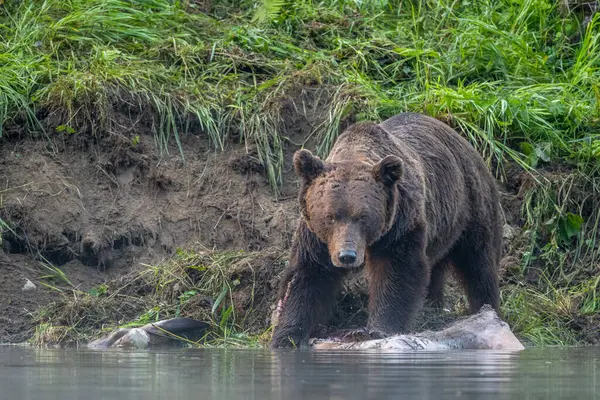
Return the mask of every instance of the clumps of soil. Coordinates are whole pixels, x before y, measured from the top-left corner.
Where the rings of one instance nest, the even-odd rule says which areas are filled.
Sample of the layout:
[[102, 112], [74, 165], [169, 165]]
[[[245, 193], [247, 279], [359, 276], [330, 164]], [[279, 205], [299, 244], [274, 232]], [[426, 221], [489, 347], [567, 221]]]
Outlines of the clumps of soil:
[[[136, 159], [129, 157], [144, 148], [151, 148], [149, 142], [127, 153], [117, 146], [115, 152], [123, 158], [121, 162], [113, 160], [113, 148], [102, 140], [94, 149], [75, 151], [67, 143], [54, 154], [43, 151], [39, 141], [21, 141], [0, 150], [0, 168], [6, 178], [0, 217], [14, 228], [4, 235], [4, 250], [8, 253], [39, 253], [58, 267], [75, 259], [86, 265], [103, 269], [128, 267], [136, 256], [150, 256], [148, 249], [171, 255], [176, 248], [197, 242], [223, 249], [259, 249], [268, 245], [280, 245], [289, 242], [290, 233], [273, 229], [272, 223], [282, 222], [293, 228], [293, 218], [288, 218], [295, 205], [275, 200], [269, 187], [256, 164], [248, 162], [248, 156], [242, 147], [233, 147], [222, 153], [216, 153], [198, 137], [188, 135], [183, 145], [186, 162], [176, 155], [163, 159], [153, 151]], [[286, 221], [273, 221], [274, 214]], [[140, 142], [152, 141], [146, 134]], [[127, 254], [122, 253], [123, 249], [132, 250]]]

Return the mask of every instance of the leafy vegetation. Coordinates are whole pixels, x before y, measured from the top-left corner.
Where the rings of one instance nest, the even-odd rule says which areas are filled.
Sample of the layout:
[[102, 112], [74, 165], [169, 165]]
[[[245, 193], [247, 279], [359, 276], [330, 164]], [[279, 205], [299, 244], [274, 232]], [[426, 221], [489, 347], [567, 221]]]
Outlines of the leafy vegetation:
[[[560, 2], [549, 0], [444, 0], [440, 1], [378, 0], [268, 1], [260, 3], [219, 0], [201, 9], [199, 2], [159, 0], [12, 0], [0, 5], [0, 137], [25, 129], [31, 134], [51, 139], [71, 135], [93, 138], [119, 130], [118, 116], [125, 108], [132, 121], [148, 120], [157, 144], [164, 152], [172, 140], [181, 148], [180, 135], [199, 127], [219, 150], [227, 140], [238, 139], [256, 147], [268, 177], [276, 193], [281, 183], [284, 147], [291, 141], [286, 135], [283, 103], [291, 98], [297, 109], [305, 107], [297, 93], [307, 90], [322, 89], [327, 97], [324, 122], [315, 126], [309, 136], [317, 138], [319, 154], [326, 155], [345, 120], [381, 119], [406, 110], [428, 113], [456, 127], [481, 152], [502, 181], [516, 179], [512, 164], [525, 171], [518, 194], [522, 231], [510, 248], [516, 260], [507, 270], [503, 295], [507, 318], [517, 331], [536, 344], [572, 343], [581, 339], [582, 326], [600, 325], [597, 276], [600, 251], [598, 242], [600, 145], [600, 18], [598, 13], [582, 23], [581, 15], [559, 11]], [[219, 298], [227, 289], [207, 282]]]

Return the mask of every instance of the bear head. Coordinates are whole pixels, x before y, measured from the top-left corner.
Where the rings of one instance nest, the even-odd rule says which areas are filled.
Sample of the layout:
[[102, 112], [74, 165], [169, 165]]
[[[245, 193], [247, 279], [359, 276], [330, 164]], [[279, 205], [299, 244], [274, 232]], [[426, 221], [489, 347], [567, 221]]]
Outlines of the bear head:
[[389, 155], [374, 163], [356, 160], [326, 163], [303, 148], [294, 154], [294, 169], [301, 181], [299, 200], [302, 215], [309, 229], [323, 242], [327, 244], [332, 265], [348, 268], [361, 266], [364, 262], [366, 249], [390, 230], [394, 222], [397, 203], [397, 192], [396, 185], [402, 177], [403, 163], [398, 156]]

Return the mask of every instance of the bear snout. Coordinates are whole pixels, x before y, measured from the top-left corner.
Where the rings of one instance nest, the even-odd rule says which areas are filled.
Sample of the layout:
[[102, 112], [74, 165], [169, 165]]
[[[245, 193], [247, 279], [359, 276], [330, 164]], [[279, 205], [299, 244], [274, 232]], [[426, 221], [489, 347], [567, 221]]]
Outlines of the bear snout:
[[361, 224], [339, 222], [333, 227], [331, 235], [327, 238], [328, 248], [332, 264], [337, 267], [342, 268], [353, 268], [361, 266], [364, 262], [366, 245], [364, 235]]
[[364, 262], [364, 252], [359, 245], [357, 249], [357, 247], [353, 246], [345, 246], [338, 250], [330, 249], [332, 250], [330, 254], [333, 265], [340, 268], [353, 268], [360, 267]]

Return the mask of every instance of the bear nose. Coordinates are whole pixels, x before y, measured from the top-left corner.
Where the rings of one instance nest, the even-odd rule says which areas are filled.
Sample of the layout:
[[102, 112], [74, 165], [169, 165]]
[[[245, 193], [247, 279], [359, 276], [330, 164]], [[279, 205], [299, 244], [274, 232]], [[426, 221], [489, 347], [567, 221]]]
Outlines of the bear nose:
[[341, 250], [338, 257], [340, 261], [344, 264], [351, 264], [355, 262], [356, 260], [356, 251], [352, 250]]

